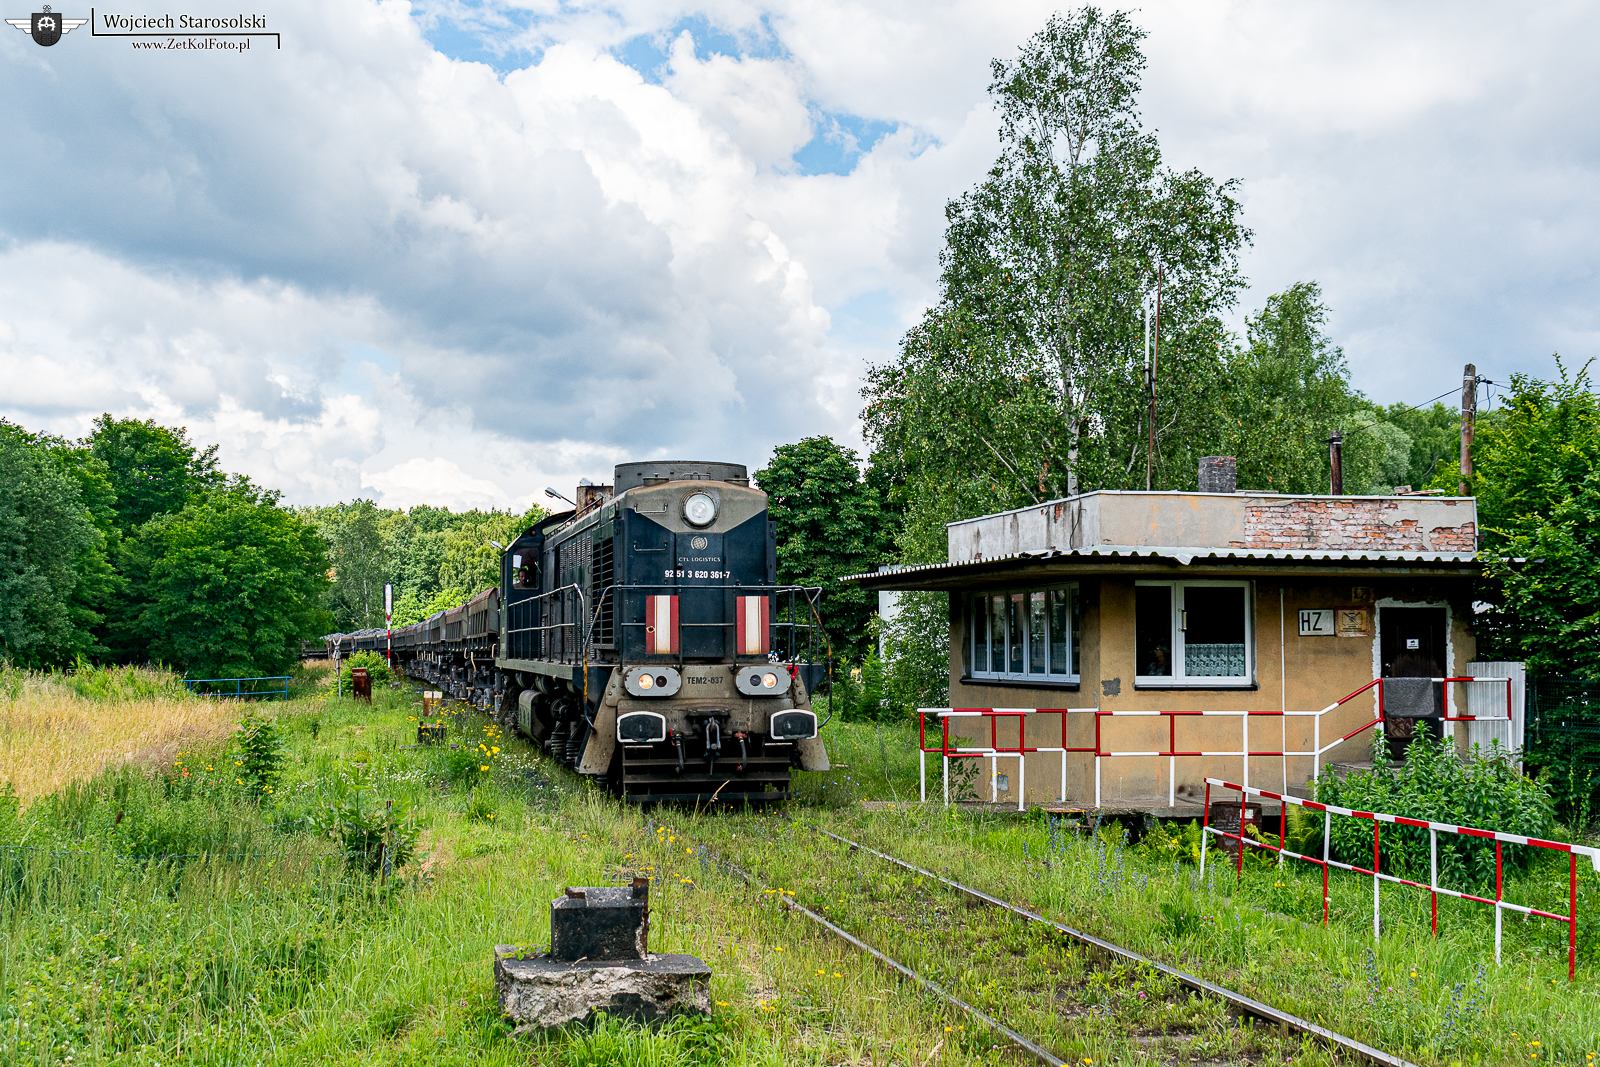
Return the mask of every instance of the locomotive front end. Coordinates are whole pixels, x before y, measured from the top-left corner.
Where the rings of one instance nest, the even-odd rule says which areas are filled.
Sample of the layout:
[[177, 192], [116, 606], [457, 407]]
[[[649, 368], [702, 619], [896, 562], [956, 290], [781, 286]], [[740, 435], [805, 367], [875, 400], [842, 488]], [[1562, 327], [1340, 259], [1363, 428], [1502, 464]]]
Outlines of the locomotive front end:
[[516, 725], [581, 773], [603, 779], [614, 794], [635, 802], [762, 802], [786, 798], [791, 770], [826, 770], [828, 764], [810, 694], [825, 672], [815, 590], [776, 584], [776, 545], [765, 494], [749, 485], [745, 467], [731, 464], [660, 462], [618, 465], [613, 487], [583, 486], [577, 510], [549, 528], [531, 531], [507, 550], [506, 636], [501, 645], [513, 654], [499, 665], [513, 679]]

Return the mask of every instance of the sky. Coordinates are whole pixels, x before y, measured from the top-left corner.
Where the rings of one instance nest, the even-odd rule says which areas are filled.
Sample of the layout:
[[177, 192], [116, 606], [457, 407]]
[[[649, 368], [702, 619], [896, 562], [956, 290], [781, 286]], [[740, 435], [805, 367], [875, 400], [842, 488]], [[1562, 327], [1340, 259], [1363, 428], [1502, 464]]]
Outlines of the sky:
[[[194, 442], [219, 444], [221, 462], [301, 505], [371, 497], [385, 506], [524, 507], [630, 459], [685, 458], [763, 464], [776, 445], [823, 433], [858, 448], [863, 368], [887, 359], [936, 294], [944, 204], [978, 182], [998, 151], [987, 64], [1011, 56], [1056, 7], [1036, 2], [659, 0], [276, 0], [264, 17], [282, 39], [251, 37], [249, 50], [147, 49], [79, 27], [47, 49], [0, 23], [0, 418], [75, 438], [102, 412], [186, 426]], [[1600, 34], [1600, 4], [1181, 1], [1128, 7], [1148, 35], [1140, 111], [1170, 166], [1237, 181], [1252, 242], [1241, 261], [1250, 284], [1231, 320], [1236, 329], [1270, 294], [1307, 279], [1320, 283], [1356, 386], [1376, 401], [1415, 403], [1459, 388], [1463, 362], [1500, 385], [1515, 371], [1547, 377], [1599, 354], [1600, 76], [1588, 53]], [[137, 14], [233, 15], [241, 7], [153, 0]], [[3, 0], [6, 18], [28, 18], [29, 3]]]

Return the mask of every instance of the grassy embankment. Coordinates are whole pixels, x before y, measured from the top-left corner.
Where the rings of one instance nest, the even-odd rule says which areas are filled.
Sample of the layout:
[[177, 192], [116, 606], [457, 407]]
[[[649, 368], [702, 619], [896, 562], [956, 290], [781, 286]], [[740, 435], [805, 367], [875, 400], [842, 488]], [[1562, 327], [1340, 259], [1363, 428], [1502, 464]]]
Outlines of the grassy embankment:
[[[1333, 928], [1309, 925], [1317, 888], [1306, 873], [1252, 867], [1239, 887], [1219, 868], [1204, 885], [1157, 848], [1122, 846], [1115, 831], [1082, 841], [1033, 820], [908, 808], [864, 814], [856, 799], [915, 799], [916, 763], [910, 731], [838, 724], [827, 730], [838, 771], [806, 779], [788, 817], [661, 814], [658, 824], [603, 801], [471, 712], [455, 717], [452, 749], [414, 749], [414, 694], [381, 688], [373, 707], [330, 701], [310, 674], [274, 712], [286, 749], [279, 779], [259, 789], [244, 779], [262, 762], [229, 740], [189, 743], [170, 763], [107, 769], [0, 817], [1, 1060], [8, 1062], [255, 1063], [942, 1063], [1017, 1062], [993, 1038], [782, 911], [773, 894], [746, 888], [708, 857], [734, 858], [888, 950], [914, 961], [1058, 1049], [1097, 1064], [1323, 1058], [1239, 1035], [1214, 1008], [1186, 1003], [1144, 975], [1090, 971], [1080, 954], [984, 913], [971, 912], [869, 858], [854, 858], [805, 829], [817, 821], [1315, 1019], [1423, 1063], [1592, 1062], [1600, 1032], [1599, 931], [1589, 932], [1578, 984], [1566, 984], [1558, 926], [1508, 922], [1505, 967], [1496, 971], [1484, 917], [1447, 907], [1439, 941], [1426, 936], [1426, 905], [1404, 891], [1385, 891], [1386, 937], [1371, 954], [1369, 882], [1336, 883]], [[493, 945], [546, 939], [549, 901], [567, 884], [611, 884], [637, 871], [653, 875], [652, 947], [696, 953], [714, 968], [715, 1020], [654, 1035], [613, 1028], [581, 1038], [515, 1039], [499, 1016], [490, 975]], [[76, 729], [68, 739], [85, 773], [136, 750]], [[37, 721], [43, 688], [30, 681], [8, 700], [6, 723]], [[218, 707], [175, 695], [171, 722], [199, 722]], [[0, 780], [41, 761], [13, 742], [0, 766]], [[391, 872], [386, 866], [405, 851], [408, 824], [420, 831], [417, 855]], [[1547, 895], [1551, 872], [1538, 870], [1517, 892]], [[1585, 887], [1587, 914], [1600, 914], [1600, 884], [1590, 872]], [[120, 714], [108, 703], [77, 712], [92, 718]]]
[[181, 747], [221, 739], [231, 733], [238, 713], [236, 706], [187, 698], [180, 676], [163, 672], [126, 668], [88, 669], [72, 675], [43, 675], [0, 667], [0, 784], [10, 782], [24, 802], [99, 773], [108, 764], [133, 764], [150, 767], [170, 764]]

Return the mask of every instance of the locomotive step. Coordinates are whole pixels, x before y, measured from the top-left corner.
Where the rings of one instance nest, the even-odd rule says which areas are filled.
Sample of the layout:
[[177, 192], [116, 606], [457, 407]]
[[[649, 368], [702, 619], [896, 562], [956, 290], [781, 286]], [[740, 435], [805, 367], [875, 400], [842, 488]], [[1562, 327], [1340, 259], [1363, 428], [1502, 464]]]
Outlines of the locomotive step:
[[[702, 793], [670, 793], [628, 794], [623, 798], [629, 803], [686, 803], [709, 802], [713, 795], [710, 791]], [[729, 803], [740, 801], [781, 801], [790, 799], [792, 794], [788, 791], [731, 793], [724, 791], [716, 795], [718, 802]]]
[[[651, 768], [655, 767], [676, 769], [678, 762], [676, 757], [657, 759], [635, 759], [625, 757], [624, 766], [628, 768]], [[764, 765], [776, 767], [787, 767], [790, 762], [789, 756], [752, 756], [742, 762], [750, 766]], [[718, 763], [740, 762], [736, 752], [732, 756], [724, 755], [718, 757]], [[703, 753], [698, 755], [690, 756], [686, 754], [685, 763], [699, 762], [703, 764], [705, 757]]]
[[785, 782], [789, 781], [789, 775], [773, 773], [761, 774], [734, 774], [730, 773], [730, 777], [697, 775], [693, 778], [676, 776], [636, 775], [625, 775], [623, 780], [625, 785], [643, 784], [678, 784], [688, 781], [700, 781], [708, 783], [718, 783], [725, 781], [740, 783]]

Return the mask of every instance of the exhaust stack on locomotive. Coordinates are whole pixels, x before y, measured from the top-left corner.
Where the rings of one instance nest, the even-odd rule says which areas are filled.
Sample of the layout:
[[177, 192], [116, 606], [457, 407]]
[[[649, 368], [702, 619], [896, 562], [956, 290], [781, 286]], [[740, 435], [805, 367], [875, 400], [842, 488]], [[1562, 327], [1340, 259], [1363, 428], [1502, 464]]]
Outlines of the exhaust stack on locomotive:
[[459, 608], [396, 632], [395, 653], [403, 669], [475, 702], [494, 705], [498, 719], [540, 743], [547, 753], [631, 802], [762, 802], [787, 798], [790, 771], [829, 769], [809, 694], [826, 673], [816, 600], [819, 589], [777, 585], [775, 532], [764, 493], [752, 487], [742, 464], [661, 461], [617, 465], [612, 486], [579, 485], [572, 510], [549, 516], [503, 549], [500, 585]]

